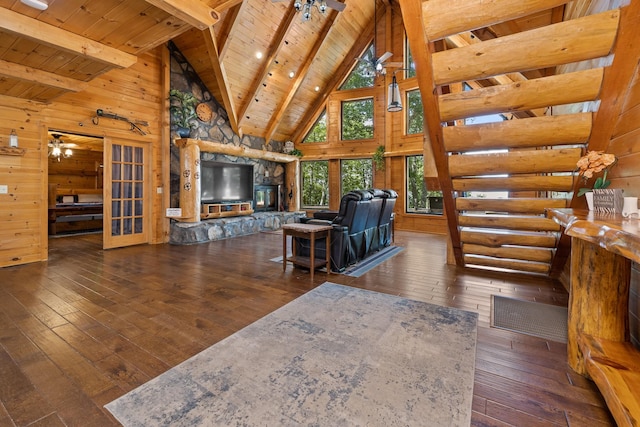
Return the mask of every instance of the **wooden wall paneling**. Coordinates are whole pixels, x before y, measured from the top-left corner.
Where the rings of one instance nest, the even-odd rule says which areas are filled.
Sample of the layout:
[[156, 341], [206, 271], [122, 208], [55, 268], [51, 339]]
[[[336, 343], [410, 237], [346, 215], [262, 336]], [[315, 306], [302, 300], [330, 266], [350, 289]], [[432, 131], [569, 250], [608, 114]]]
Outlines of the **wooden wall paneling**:
[[[10, 129], [15, 128], [19, 134], [19, 146], [26, 149], [25, 156], [0, 156], [0, 184], [9, 185], [9, 195], [0, 195], [0, 267], [44, 260], [47, 256], [47, 221], [48, 143], [47, 129], [58, 129], [66, 132], [93, 135], [100, 137], [109, 135], [123, 138], [149, 142], [154, 146], [151, 167], [155, 169], [162, 162], [161, 99], [165, 97], [165, 91], [161, 86], [161, 68], [158, 51], [154, 50], [141, 56], [135, 65], [128, 69], [114, 70], [89, 82], [87, 91], [66, 94], [50, 104], [46, 104], [0, 96], [0, 144], [6, 143]], [[150, 126], [141, 128], [148, 134], [144, 136], [132, 131], [126, 122], [101, 118], [96, 126], [91, 121], [98, 108], [132, 119], [148, 121]], [[158, 242], [165, 238], [162, 231], [154, 221], [153, 241]], [[162, 187], [162, 173], [153, 174], [152, 188]], [[164, 218], [164, 213], [160, 206], [154, 203], [152, 218]]]
[[47, 186], [43, 185], [42, 166], [43, 147], [41, 143], [41, 130], [38, 119], [35, 115], [36, 111], [10, 107], [3, 104], [0, 108], [0, 144], [7, 145], [11, 129], [15, 129], [19, 139], [19, 147], [24, 149], [24, 155], [18, 156], [0, 155], [0, 185], [7, 185], [8, 194], [0, 194], [0, 267], [28, 263], [41, 260], [43, 250], [46, 246], [46, 232], [42, 234], [42, 227], [46, 224], [41, 213], [46, 213], [47, 205]]

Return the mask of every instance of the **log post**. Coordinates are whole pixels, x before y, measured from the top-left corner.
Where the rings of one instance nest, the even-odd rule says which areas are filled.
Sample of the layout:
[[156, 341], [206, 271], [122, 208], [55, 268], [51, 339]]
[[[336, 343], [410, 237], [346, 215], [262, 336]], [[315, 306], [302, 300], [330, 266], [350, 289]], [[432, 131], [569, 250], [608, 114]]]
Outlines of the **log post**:
[[201, 189], [200, 168], [200, 148], [197, 140], [187, 139], [176, 140], [176, 144], [180, 149], [180, 207], [183, 211], [179, 221], [188, 222], [200, 222]]
[[574, 237], [572, 241], [571, 262], [571, 278], [568, 321], [568, 340], [567, 349], [569, 366], [582, 376], [587, 374], [584, 362], [584, 356], [578, 344], [578, 336], [582, 334], [618, 342], [629, 340], [628, 302], [629, 298], [630, 260], [587, 241]]

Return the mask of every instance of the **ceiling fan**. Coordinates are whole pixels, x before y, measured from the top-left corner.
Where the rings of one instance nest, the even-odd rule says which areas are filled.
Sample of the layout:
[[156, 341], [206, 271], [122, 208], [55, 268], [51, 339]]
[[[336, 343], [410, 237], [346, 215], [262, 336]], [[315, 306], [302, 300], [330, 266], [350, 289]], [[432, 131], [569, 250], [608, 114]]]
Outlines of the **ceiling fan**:
[[366, 67], [365, 72], [369, 77], [386, 74], [386, 68], [403, 68], [403, 62], [384, 62], [388, 59], [393, 56], [393, 53], [388, 51], [383, 54], [378, 58], [375, 57], [375, 51], [377, 44], [377, 40], [375, 26], [377, 23], [377, 0], [374, 0], [374, 35], [373, 50], [374, 54], [371, 56], [365, 55], [362, 57], [356, 59], [357, 61], [364, 62]]
[[68, 158], [72, 156], [73, 152], [71, 147], [75, 147], [75, 144], [67, 144], [63, 143], [61, 139], [62, 135], [56, 133], [51, 135], [53, 139], [49, 141], [48, 145], [51, 149], [49, 156], [56, 158], [59, 162], [61, 159], [61, 157]]
[[[331, 8], [339, 12], [343, 11], [347, 5], [336, 0], [294, 0], [294, 8], [298, 11], [302, 11], [302, 21], [309, 21], [311, 18], [311, 12], [312, 6], [316, 6], [320, 12], [324, 14], [327, 8]], [[272, 0], [272, 2], [279, 2], [288, 1], [290, 0]]]

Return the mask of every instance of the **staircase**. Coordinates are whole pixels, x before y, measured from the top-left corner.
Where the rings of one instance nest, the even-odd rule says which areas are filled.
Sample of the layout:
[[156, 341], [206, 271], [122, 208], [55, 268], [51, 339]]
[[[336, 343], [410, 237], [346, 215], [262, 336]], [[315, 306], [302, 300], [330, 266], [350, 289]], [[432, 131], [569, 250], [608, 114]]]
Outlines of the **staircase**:
[[[542, 274], [550, 274], [560, 238], [560, 226], [545, 217], [545, 208], [561, 208], [571, 206], [571, 193], [578, 183], [573, 173], [577, 161], [586, 149], [593, 131], [595, 112], [605, 77], [605, 69], [602, 65], [613, 51], [622, 12], [617, 9], [569, 20], [562, 21], [565, 0], [505, 0], [488, 2], [484, 0], [433, 0], [423, 1], [399, 0], [414, 59], [425, 112], [426, 124], [444, 201], [453, 252], [458, 265]], [[476, 31], [545, 11], [553, 9], [558, 22], [538, 28], [501, 37], [486, 37], [491, 31]], [[482, 124], [465, 124], [464, 119], [499, 113], [511, 120]], [[571, 72], [556, 74], [559, 65], [581, 63]], [[491, 192], [506, 192], [507, 198], [493, 197]], [[473, 193], [484, 193], [488, 197], [472, 197]], [[462, 90], [465, 82], [472, 90]], [[485, 152], [500, 149], [499, 154]], [[575, 105], [574, 109], [557, 106]]]

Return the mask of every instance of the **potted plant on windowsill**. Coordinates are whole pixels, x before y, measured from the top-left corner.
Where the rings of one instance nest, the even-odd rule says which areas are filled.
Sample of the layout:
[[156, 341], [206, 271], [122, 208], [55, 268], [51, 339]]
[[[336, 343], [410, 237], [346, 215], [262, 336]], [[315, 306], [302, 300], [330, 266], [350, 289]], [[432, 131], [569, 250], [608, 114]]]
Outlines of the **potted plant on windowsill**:
[[171, 89], [169, 92], [169, 97], [171, 102], [170, 109], [173, 119], [173, 121], [176, 126], [176, 131], [181, 138], [186, 138], [190, 136], [191, 129], [195, 128], [197, 124], [191, 121], [197, 117], [196, 111], [196, 107], [199, 101], [193, 94], [175, 89]]
[[577, 163], [578, 173], [582, 178], [585, 184], [596, 174], [604, 171], [603, 176], [597, 178], [594, 182], [592, 188], [586, 187], [580, 188], [577, 194], [578, 197], [585, 195], [589, 210], [593, 210], [594, 206], [593, 199], [593, 192], [599, 190], [606, 189], [612, 183], [607, 178], [609, 169], [614, 166], [617, 160], [614, 154], [607, 154], [602, 151], [589, 151], [586, 155], [582, 156]]

